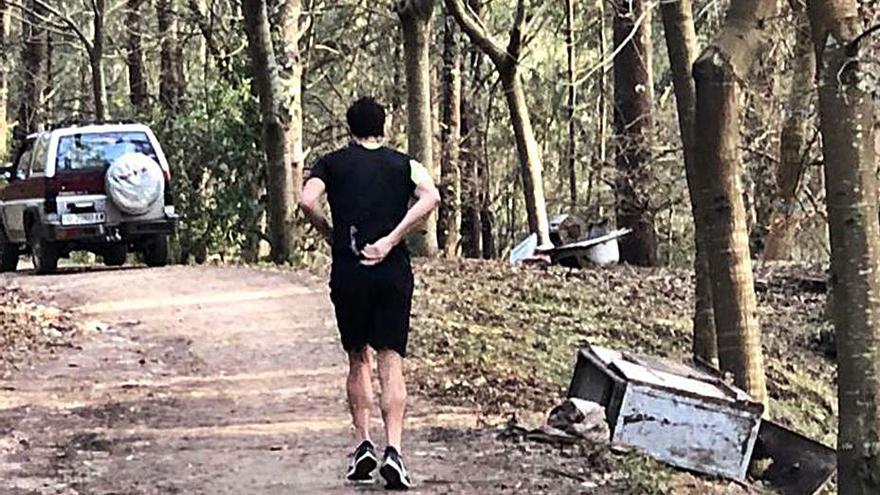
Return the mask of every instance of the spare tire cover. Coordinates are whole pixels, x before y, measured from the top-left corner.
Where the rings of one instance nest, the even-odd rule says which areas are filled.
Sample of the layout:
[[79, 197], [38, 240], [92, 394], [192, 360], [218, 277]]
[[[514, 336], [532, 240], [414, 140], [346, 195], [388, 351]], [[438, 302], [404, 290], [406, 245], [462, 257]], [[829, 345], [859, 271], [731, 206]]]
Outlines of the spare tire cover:
[[131, 152], [120, 156], [110, 165], [105, 178], [106, 190], [112, 201], [122, 212], [132, 215], [141, 215], [147, 213], [150, 209], [164, 194], [164, 175], [158, 163], [148, 156], [141, 153]]

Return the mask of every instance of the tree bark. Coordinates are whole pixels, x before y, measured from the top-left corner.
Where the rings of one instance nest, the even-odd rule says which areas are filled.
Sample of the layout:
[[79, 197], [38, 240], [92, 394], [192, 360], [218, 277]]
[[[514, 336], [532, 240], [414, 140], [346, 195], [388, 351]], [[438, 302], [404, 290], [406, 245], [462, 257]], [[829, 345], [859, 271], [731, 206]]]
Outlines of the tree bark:
[[577, 130], [575, 117], [577, 98], [577, 87], [575, 82], [576, 62], [574, 31], [575, 0], [565, 0], [566, 14], [566, 62], [567, 100], [566, 115], [568, 130], [566, 153], [566, 162], [570, 207], [574, 209], [577, 205], [577, 172], [576, 168], [577, 160], [576, 154], [577, 148], [576, 134]]
[[92, 79], [92, 86], [95, 109], [95, 116], [97, 120], [102, 121], [106, 120], [108, 116], [107, 109], [107, 96], [103, 65], [104, 43], [104, 30], [105, 0], [94, 0], [93, 7], [93, 40], [89, 55]]
[[615, 185], [617, 225], [622, 228], [631, 228], [634, 232], [620, 241], [620, 255], [622, 261], [641, 266], [654, 266], [657, 262], [657, 239], [647, 191], [651, 156], [652, 110], [653, 99], [651, 25], [651, 11], [646, 9], [643, 0], [633, 0], [629, 2], [616, 2], [613, 23], [614, 47], [623, 47], [614, 59], [614, 122], [617, 139], [617, 152], [616, 159], [617, 177]]
[[438, 237], [442, 237], [442, 247], [444, 255], [449, 258], [457, 257], [461, 251], [461, 227], [462, 219], [461, 196], [461, 155], [460, 151], [461, 135], [462, 86], [461, 73], [461, 52], [457, 26], [453, 17], [446, 15], [444, 23], [444, 32], [442, 121], [441, 194], [443, 198], [438, 221]]
[[504, 92], [513, 127], [523, 183], [523, 188], [529, 227], [530, 231], [538, 236], [539, 245], [550, 245], [549, 225], [544, 194], [543, 170], [539, 148], [532, 126], [519, 70], [519, 61], [523, 40], [522, 30], [525, 19], [525, 9], [524, 0], [518, 0], [513, 24], [506, 49], [498, 44], [485, 30], [482, 24], [472, 11], [465, 6], [464, 0], [446, 0], [446, 5], [468, 37], [490, 58], [498, 71]]
[[9, 101], [9, 78], [8, 76], [11, 71], [11, 59], [10, 55], [11, 49], [9, 41], [10, 27], [10, 11], [7, 0], [0, 0], [0, 160], [7, 161], [7, 153], [8, 121], [7, 108]]
[[765, 405], [767, 400], [760, 327], [758, 320], [745, 211], [741, 185], [739, 110], [737, 104], [737, 85], [748, 73], [763, 38], [762, 27], [776, 11], [774, 0], [734, 0], [730, 7], [725, 23], [719, 35], [702, 53], [693, 66], [696, 86], [696, 128], [701, 131], [696, 141], [697, 199], [696, 211], [705, 211], [706, 224], [697, 235], [706, 240], [712, 281], [713, 303], [718, 344], [719, 363], [722, 369], [733, 373], [737, 384]]
[[[160, 62], [159, 99], [163, 107], [169, 110], [177, 110], [181, 101], [183, 84], [181, 70], [180, 51], [177, 34], [178, 26], [177, 14], [175, 10], [175, 0], [157, 0], [156, 6], [159, 31], [161, 37]], [[243, 14], [252, 14], [247, 12]]]
[[[409, 154], [424, 165], [431, 174], [436, 176], [433, 157], [433, 137], [431, 103], [431, 63], [430, 56], [431, 22], [434, 0], [405, 0], [397, 3], [397, 12], [400, 18], [403, 37], [406, 82], [407, 86], [407, 137]], [[436, 212], [432, 212], [421, 228], [412, 235], [409, 242], [414, 255], [435, 257], [438, 251]]]
[[795, 239], [795, 233], [802, 217], [797, 201], [797, 195], [801, 179], [806, 165], [805, 154], [807, 144], [807, 132], [810, 121], [809, 116], [812, 101], [814, 76], [816, 70], [815, 55], [812, 45], [808, 20], [799, 2], [792, 2], [796, 21], [796, 38], [790, 91], [788, 99], [788, 107], [780, 138], [780, 160], [776, 175], [776, 197], [772, 205], [772, 209], [763, 257], [764, 261], [781, 260], [791, 260]]
[[22, 89], [18, 109], [17, 124], [13, 132], [14, 140], [14, 154], [18, 152], [27, 135], [36, 131], [38, 126], [43, 120], [42, 102], [47, 82], [47, 69], [48, 39], [44, 20], [48, 14], [41, 4], [33, 0], [27, 0], [26, 7], [22, 20], [22, 38], [23, 42], [22, 57]]
[[875, 69], [861, 62], [857, 37], [862, 29], [855, 2], [813, 0], [807, 4], [819, 68], [819, 109], [823, 148], [831, 249], [831, 289], [835, 299], [831, 310], [837, 336], [839, 419], [838, 456], [839, 490], [840, 495], [864, 495], [880, 493], [880, 298], [880, 234], [874, 142], [874, 102], [864, 85]]
[[145, 74], [143, 50], [142, 43], [143, 25], [142, 21], [143, 15], [141, 11], [145, 0], [127, 0], [126, 9], [126, 21], [128, 32], [127, 61], [129, 80], [129, 97], [132, 104], [138, 112], [146, 111], [148, 104], [148, 82]]
[[[286, 199], [292, 202], [287, 208], [293, 208], [299, 200], [303, 179], [303, 171], [305, 159], [303, 145], [303, 90], [302, 81], [304, 68], [299, 44], [302, 34], [300, 27], [302, 12], [302, 0], [286, 0], [281, 5], [279, 11], [283, 49], [280, 63], [281, 67], [280, 79], [284, 106], [282, 110], [283, 123], [285, 127], [285, 139], [290, 156], [290, 163], [286, 170], [283, 182], [292, 184], [292, 190], [284, 192]], [[293, 230], [296, 226], [287, 226]], [[294, 229], [293, 236], [297, 235]]]
[[478, 63], [480, 55], [474, 50], [471, 76], [468, 80], [470, 87], [462, 101], [462, 136], [461, 163], [463, 167], [462, 176], [462, 190], [463, 202], [462, 209], [461, 236], [462, 254], [469, 258], [481, 258], [481, 203], [479, 169], [482, 159], [479, 152], [481, 147], [480, 134], [481, 125], [479, 112], [475, 102], [481, 88], [477, 82], [479, 74]]
[[701, 228], [694, 228], [695, 253], [694, 268], [695, 278], [695, 306], [693, 318], [693, 351], [696, 358], [717, 366], [718, 356], [712, 297], [712, 289], [707, 252], [706, 240], [697, 234], [705, 231], [704, 213], [696, 208], [701, 205], [697, 196], [695, 145], [695, 93], [694, 82], [691, 76], [691, 68], [696, 58], [697, 49], [695, 29], [691, 0], [680, 0], [673, 2], [661, 2], [660, 7], [676, 99], [679, 125], [683, 149], [686, 176], [695, 226], [699, 222]]
[[295, 190], [293, 180], [292, 155], [287, 138], [287, 127], [282, 116], [287, 113], [281, 79], [272, 42], [271, 32], [265, 0], [242, 0], [242, 9], [245, 21], [254, 80], [259, 94], [263, 133], [263, 144], [267, 159], [269, 236], [273, 263], [282, 263], [290, 261], [295, 244]]

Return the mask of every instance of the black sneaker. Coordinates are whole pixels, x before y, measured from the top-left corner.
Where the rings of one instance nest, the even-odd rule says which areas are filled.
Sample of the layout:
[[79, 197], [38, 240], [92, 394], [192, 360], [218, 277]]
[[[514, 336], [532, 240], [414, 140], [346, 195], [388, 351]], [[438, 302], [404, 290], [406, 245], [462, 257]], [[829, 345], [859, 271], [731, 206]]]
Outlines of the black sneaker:
[[346, 476], [349, 481], [358, 482], [372, 482], [372, 473], [378, 465], [378, 460], [375, 453], [374, 445], [368, 440], [364, 440], [353, 453], [351, 462]]
[[387, 447], [385, 451], [383, 464], [380, 470], [380, 474], [386, 482], [386, 488], [392, 490], [406, 490], [412, 487], [412, 482], [407, 471], [402, 458], [398, 452], [394, 447]]

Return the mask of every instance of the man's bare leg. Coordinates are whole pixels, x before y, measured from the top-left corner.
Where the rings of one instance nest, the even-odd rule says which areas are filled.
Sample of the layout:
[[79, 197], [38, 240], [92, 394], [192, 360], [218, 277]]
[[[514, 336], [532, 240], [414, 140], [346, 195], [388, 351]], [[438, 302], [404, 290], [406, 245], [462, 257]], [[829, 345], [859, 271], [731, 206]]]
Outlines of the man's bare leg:
[[366, 440], [370, 440], [370, 419], [373, 401], [371, 348], [366, 347], [361, 350], [349, 353], [349, 373], [347, 383], [348, 400], [356, 437], [356, 445]]
[[401, 453], [401, 443], [406, 401], [406, 387], [403, 374], [403, 358], [395, 351], [381, 349], [378, 353], [378, 371], [382, 390], [380, 402], [387, 438], [387, 445], [394, 448]]

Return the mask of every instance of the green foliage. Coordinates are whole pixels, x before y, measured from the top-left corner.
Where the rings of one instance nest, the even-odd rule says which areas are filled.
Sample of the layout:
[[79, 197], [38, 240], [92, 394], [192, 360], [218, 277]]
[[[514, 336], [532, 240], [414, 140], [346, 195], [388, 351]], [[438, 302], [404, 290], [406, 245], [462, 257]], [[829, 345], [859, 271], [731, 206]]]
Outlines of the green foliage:
[[265, 210], [263, 186], [264, 182], [265, 158], [259, 146], [261, 129], [258, 118], [257, 102], [246, 83], [235, 86], [221, 81], [207, 87], [203, 98], [189, 101], [185, 109], [179, 112], [155, 111], [150, 117], [152, 127], [162, 143], [172, 169], [176, 208], [181, 216], [175, 251], [177, 261], [204, 262], [211, 253], [223, 259], [244, 255], [254, 261], [262, 234], [261, 220]]

